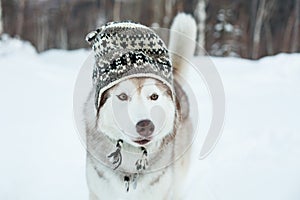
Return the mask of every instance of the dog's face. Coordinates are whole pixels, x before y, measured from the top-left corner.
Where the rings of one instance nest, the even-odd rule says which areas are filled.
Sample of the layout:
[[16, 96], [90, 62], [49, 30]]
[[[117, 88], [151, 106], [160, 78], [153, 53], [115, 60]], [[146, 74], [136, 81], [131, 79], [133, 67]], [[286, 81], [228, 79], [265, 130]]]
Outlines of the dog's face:
[[175, 118], [175, 100], [173, 99], [171, 89], [160, 81], [152, 78], [132, 78], [121, 82], [103, 93], [101, 97], [97, 123], [99, 131], [103, 132], [113, 139], [117, 140], [121, 139], [134, 146], [147, 145], [162, 139], [173, 131]]

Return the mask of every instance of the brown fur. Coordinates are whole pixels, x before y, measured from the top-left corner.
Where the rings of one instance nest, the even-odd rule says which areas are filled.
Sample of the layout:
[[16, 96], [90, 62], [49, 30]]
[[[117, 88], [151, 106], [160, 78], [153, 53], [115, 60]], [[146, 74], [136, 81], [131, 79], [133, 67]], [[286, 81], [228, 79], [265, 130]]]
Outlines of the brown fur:
[[144, 84], [145, 80], [144, 78], [132, 78], [130, 79], [136, 86], [138, 94], [140, 94]]

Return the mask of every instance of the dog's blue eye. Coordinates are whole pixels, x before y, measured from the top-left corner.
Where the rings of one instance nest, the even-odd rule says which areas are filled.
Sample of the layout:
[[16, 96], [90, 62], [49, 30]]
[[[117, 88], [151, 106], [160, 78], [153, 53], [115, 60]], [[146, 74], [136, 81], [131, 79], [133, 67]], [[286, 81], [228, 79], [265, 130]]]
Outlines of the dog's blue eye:
[[150, 96], [150, 99], [154, 101], [158, 99], [159, 95], [158, 97], [158, 94], [154, 93]]
[[116, 96], [122, 101], [127, 101], [128, 100], [128, 96], [124, 93], [120, 93], [122, 94]]

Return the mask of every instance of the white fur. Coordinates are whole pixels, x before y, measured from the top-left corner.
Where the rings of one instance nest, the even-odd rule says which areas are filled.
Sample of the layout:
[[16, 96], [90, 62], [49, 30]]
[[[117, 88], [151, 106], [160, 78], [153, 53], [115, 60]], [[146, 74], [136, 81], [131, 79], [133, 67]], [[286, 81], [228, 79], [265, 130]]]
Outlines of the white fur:
[[[131, 170], [132, 166], [130, 158], [126, 159], [127, 151], [131, 151], [139, 152], [139, 145], [132, 141], [140, 135], [135, 130], [135, 125], [139, 120], [146, 119], [151, 119], [155, 125], [155, 128], [151, 142], [145, 146], [150, 153], [156, 151], [157, 159], [154, 163], [153, 170], [163, 166], [165, 167], [161, 169], [147, 174], [142, 174], [138, 180], [137, 189], [130, 188], [128, 193], [125, 189], [122, 172], [113, 169], [102, 164], [89, 152], [87, 155], [87, 180], [90, 193], [90, 200], [118, 200], [123, 199], [134, 200], [138, 199], [151, 200], [177, 200], [181, 199], [180, 193], [183, 186], [185, 176], [188, 170], [189, 162], [189, 151], [182, 155], [186, 147], [191, 143], [192, 133], [190, 121], [188, 117], [181, 118], [180, 123], [175, 125], [175, 116], [176, 108], [174, 99], [167, 94], [162, 88], [156, 85], [159, 81], [154, 78], [145, 78], [141, 89], [135, 81], [130, 79], [122, 81], [108, 91], [110, 96], [100, 109], [99, 121], [97, 121], [93, 111], [94, 103], [94, 93], [92, 90], [85, 107], [87, 134], [91, 134], [95, 127], [114, 141], [119, 139], [123, 139], [126, 146], [123, 156], [125, 157], [124, 162], [121, 167], [126, 170]], [[193, 18], [183, 14], [179, 14], [174, 20], [172, 27], [170, 40], [170, 47], [173, 64], [173, 66], [177, 72], [184, 68], [186, 60], [193, 56], [195, 46], [184, 37], [179, 37], [176, 33], [180, 32], [186, 35], [191, 40], [195, 40], [196, 34], [196, 28]], [[188, 113], [188, 101], [184, 96], [184, 92], [180, 86], [176, 84], [175, 89], [181, 90], [182, 96], [178, 97], [181, 105], [181, 113]], [[165, 139], [175, 128], [176, 134], [175, 138], [169, 138], [169, 145], [164, 149], [158, 149]], [[129, 101], [120, 101], [117, 96], [121, 93], [126, 93], [129, 97]], [[154, 92], [159, 95], [158, 101], [152, 101], [147, 97]], [[100, 154], [112, 151], [110, 149], [100, 148]], [[156, 114], [151, 113], [156, 106], [164, 109], [158, 110]], [[173, 157], [180, 159], [168, 166]], [[99, 143], [105, 144], [107, 141], [102, 137]], [[176, 77], [174, 73], [174, 81], [177, 82]], [[96, 145], [95, 148], [100, 147]]]
[[[155, 127], [152, 140], [146, 145], [149, 149], [149, 144], [154, 143], [160, 140], [173, 131], [175, 116], [175, 105], [171, 98], [167, 95], [166, 91], [162, 90], [154, 84], [159, 83], [157, 80], [150, 78], [143, 78], [143, 85], [136, 85], [135, 82], [130, 79], [122, 82], [118, 84], [109, 91], [110, 95], [106, 102], [100, 110], [100, 117], [98, 121], [99, 124], [98, 129], [106, 134], [111, 138], [115, 140], [121, 139], [125, 141], [125, 142], [134, 146], [141, 146], [133, 141], [141, 137], [136, 131], [135, 125], [142, 120], [149, 119], [154, 123]], [[123, 93], [129, 96], [127, 101], [121, 101], [117, 96]], [[160, 97], [156, 101], [152, 101], [149, 96], [154, 93]], [[158, 113], [154, 112], [158, 109]]]
[[171, 30], [169, 42], [169, 50], [171, 57], [174, 68], [175, 66], [175, 71], [179, 72], [183, 70], [187, 65], [188, 60], [190, 60], [193, 56], [195, 51], [196, 43], [197, 26], [195, 20], [191, 15], [183, 13], [179, 13], [174, 19], [173, 23], [171, 27]]

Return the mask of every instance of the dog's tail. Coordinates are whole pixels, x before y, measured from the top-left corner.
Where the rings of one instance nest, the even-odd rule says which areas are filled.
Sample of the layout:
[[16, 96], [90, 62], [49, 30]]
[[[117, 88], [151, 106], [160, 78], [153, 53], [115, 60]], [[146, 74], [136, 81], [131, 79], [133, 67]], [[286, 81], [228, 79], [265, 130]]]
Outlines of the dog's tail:
[[173, 23], [172, 23], [170, 36], [169, 43], [169, 50], [174, 70], [177, 73], [184, 73], [184, 70], [189, 60], [193, 57], [195, 50], [196, 42], [197, 26], [194, 18], [190, 15], [183, 13], [179, 13], [174, 19]]

